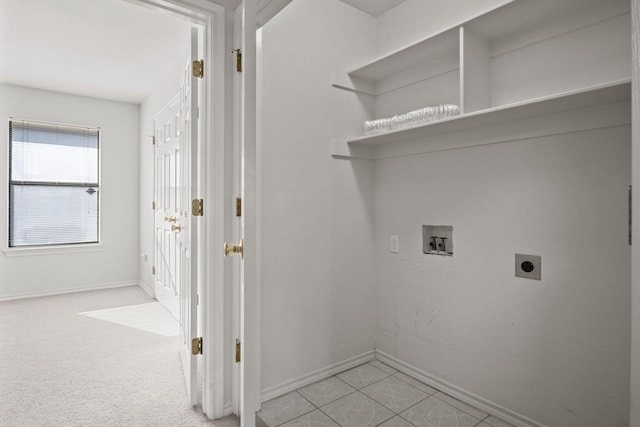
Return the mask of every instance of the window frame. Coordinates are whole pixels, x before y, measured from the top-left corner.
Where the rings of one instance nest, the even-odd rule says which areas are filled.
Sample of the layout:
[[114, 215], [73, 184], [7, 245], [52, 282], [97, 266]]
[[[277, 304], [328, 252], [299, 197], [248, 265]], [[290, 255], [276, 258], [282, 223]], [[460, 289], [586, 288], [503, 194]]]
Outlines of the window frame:
[[[74, 253], [98, 250], [102, 245], [102, 239], [101, 235], [102, 229], [102, 129], [98, 126], [92, 126], [34, 120], [9, 117], [7, 121], [7, 135], [8, 141], [7, 154], [7, 198], [6, 202], [7, 222], [6, 248], [4, 252], [6, 256], [37, 255], [57, 252]], [[15, 185], [90, 188], [96, 188], [97, 204], [96, 208], [97, 214], [97, 227], [96, 240], [62, 243], [19, 245], [11, 246], [13, 227], [11, 209], [11, 187]], [[61, 127], [80, 129], [89, 129], [96, 132], [97, 136], [97, 183], [84, 183], [31, 181], [12, 181], [12, 151], [13, 147], [12, 128], [12, 122], [32, 124], [50, 128]]]

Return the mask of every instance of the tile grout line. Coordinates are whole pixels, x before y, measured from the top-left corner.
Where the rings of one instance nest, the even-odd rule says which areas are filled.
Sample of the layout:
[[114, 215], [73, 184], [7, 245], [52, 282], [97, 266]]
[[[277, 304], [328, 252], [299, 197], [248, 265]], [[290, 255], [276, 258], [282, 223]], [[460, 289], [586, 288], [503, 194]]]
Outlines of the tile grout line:
[[[301, 414], [291, 419], [271, 427], [278, 427], [299, 419], [317, 410], [339, 426], [344, 427], [337, 420], [333, 418], [323, 409], [332, 404], [356, 393], [360, 394], [391, 413], [391, 417], [377, 424], [379, 426], [389, 421], [397, 416], [404, 421], [414, 426], [416, 425], [401, 415], [401, 414], [433, 397], [439, 402], [456, 410], [478, 421], [473, 426], [478, 427], [488, 419], [492, 415], [486, 412], [460, 401], [454, 397], [449, 395], [414, 378], [397, 370], [393, 374], [374, 365], [370, 361], [359, 366], [368, 365], [383, 373], [383, 377], [371, 383], [362, 386], [358, 388], [338, 376], [357, 368], [357, 367], [335, 374], [323, 380], [315, 382], [319, 383], [333, 378], [338, 380], [341, 383], [353, 389], [353, 391], [329, 401], [320, 406], [318, 406], [300, 392], [302, 390], [308, 386], [292, 391], [312, 406], [312, 409]], [[389, 407], [375, 398], [363, 392], [364, 388], [365, 389], [390, 378], [394, 378], [407, 386], [427, 395], [427, 396], [399, 412]], [[485, 414], [482, 418], [473, 415], [466, 410], [459, 408], [452, 404], [437, 396], [435, 396], [439, 393], [446, 397]], [[407, 380], [408, 378], [426, 386], [430, 390], [436, 390], [432, 393], [421, 389]], [[399, 374], [406, 375], [407, 378], [398, 377]]]
[[[324, 411], [323, 412], [322, 408], [318, 408], [318, 410], [326, 416], [336, 424], [340, 427], [343, 427], [338, 421], [333, 418], [328, 414]], [[352, 392], [351, 394], [353, 394]], [[356, 391], [357, 393], [357, 390]]]
[[299, 390], [294, 390], [293, 393], [295, 393], [301, 397], [304, 400], [311, 404], [314, 409], [313, 409], [302, 414], [290, 420], [286, 421], [282, 423], [275, 427], [281, 426], [287, 423], [291, 422], [319, 409], [318, 407], [307, 399], [302, 394], [297, 391]]
[[[441, 402], [456, 409], [477, 420], [481, 423], [485, 420], [491, 415], [483, 411], [482, 412], [486, 414], [483, 418], [479, 419], [478, 417], [474, 416], [466, 411], [455, 406], [437, 397], [435, 393], [432, 396]], [[447, 394], [440, 391], [439, 392], [455, 400], [464, 404], [464, 402], [459, 401], [459, 400], [452, 396], [447, 395]], [[467, 405], [479, 411], [481, 411], [480, 409]]]
[[[373, 397], [366, 394], [366, 393], [362, 392], [365, 396], [371, 399], [385, 408], [389, 410], [396, 415], [400, 416], [400, 413], [405, 411], [414, 406], [433, 396], [427, 394], [427, 396], [421, 399], [417, 402], [411, 405], [405, 409], [399, 412], [397, 412], [394, 410], [388, 407], [383, 403], [378, 401]], [[406, 384], [410, 386], [412, 385], [405, 383]], [[416, 390], [420, 391], [420, 390], [416, 388]]]

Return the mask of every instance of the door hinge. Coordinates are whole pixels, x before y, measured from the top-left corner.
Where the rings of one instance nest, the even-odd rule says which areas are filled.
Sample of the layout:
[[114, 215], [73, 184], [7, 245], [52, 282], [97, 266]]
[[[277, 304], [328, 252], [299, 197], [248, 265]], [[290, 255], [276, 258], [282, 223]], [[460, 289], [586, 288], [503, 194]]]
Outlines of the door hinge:
[[155, 275], [156, 273], [156, 271], [155, 266], [152, 266], [152, 275]]
[[203, 78], [204, 74], [204, 61], [202, 60], [194, 60], [193, 63], [192, 71], [193, 77], [202, 78]]
[[197, 355], [202, 354], [202, 337], [197, 337], [199, 338], [193, 338], [192, 341], [192, 355]]
[[232, 52], [232, 54], [235, 53], [236, 55], [236, 71], [238, 72], [242, 72], [242, 53], [240, 48], [236, 49], [235, 48]]
[[193, 199], [192, 204], [192, 215], [195, 216], [203, 216], [203, 199]]
[[152, 201], [152, 209], [155, 210], [156, 208], [156, 202], [154, 201]]
[[239, 197], [237, 197], [236, 200], [236, 213], [235, 211], [236, 217], [240, 217], [242, 214], [242, 199]]
[[156, 138], [155, 136], [151, 136], [152, 140], [152, 145], [155, 145], [156, 143]]
[[241, 344], [239, 339], [236, 339], [235, 350], [235, 362], [238, 363], [241, 361]]

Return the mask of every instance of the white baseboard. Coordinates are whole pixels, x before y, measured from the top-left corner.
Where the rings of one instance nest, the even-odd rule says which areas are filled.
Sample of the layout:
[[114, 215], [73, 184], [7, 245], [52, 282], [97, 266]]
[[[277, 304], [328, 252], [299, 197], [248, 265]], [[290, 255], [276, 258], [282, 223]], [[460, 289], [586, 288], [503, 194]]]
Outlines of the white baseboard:
[[229, 402], [224, 403], [223, 412], [223, 417], [225, 417], [229, 415], [234, 414], [233, 407], [233, 405], [231, 401], [227, 401]]
[[544, 425], [537, 422], [488, 400], [478, 396], [466, 390], [419, 369], [381, 351], [376, 350], [376, 359], [395, 368], [404, 373], [467, 404], [482, 410], [492, 415], [511, 423], [515, 426], [520, 427], [545, 427]]
[[137, 283], [140, 288], [148, 294], [151, 298], [155, 298], [155, 294], [152, 288], [145, 283], [141, 281], [138, 281]]
[[23, 299], [43, 297], [59, 295], [78, 292], [82, 292], [116, 288], [132, 286], [139, 286], [139, 281], [130, 281], [128, 282], [123, 282], [86, 286], [75, 288], [58, 289], [49, 291], [45, 291], [33, 292], [15, 295], [0, 297], [0, 302]]
[[261, 392], [262, 402], [264, 402], [283, 395], [295, 390], [313, 383], [330, 377], [334, 375], [352, 368], [370, 361], [375, 358], [375, 349], [362, 354], [334, 364], [322, 369], [310, 373], [291, 380], [276, 386], [270, 387]]

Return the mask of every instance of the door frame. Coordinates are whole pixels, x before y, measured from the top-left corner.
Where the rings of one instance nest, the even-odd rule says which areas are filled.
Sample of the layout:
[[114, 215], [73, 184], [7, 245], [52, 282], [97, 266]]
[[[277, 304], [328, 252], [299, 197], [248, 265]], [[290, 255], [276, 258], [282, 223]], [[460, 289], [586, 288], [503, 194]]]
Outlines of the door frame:
[[631, 268], [631, 329], [630, 404], [630, 425], [639, 425], [640, 421], [640, 307], [640, 191], [640, 142], [640, 13], [640, 0], [631, 0], [632, 36], [632, 150], [632, 184], [634, 192], [632, 200], [632, 229]]
[[158, 10], [164, 11], [201, 26], [203, 30], [203, 59], [205, 63], [202, 96], [199, 114], [200, 138], [204, 155], [204, 170], [199, 173], [199, 180], [201, 184], [200, 197], [204, 199], [204, 214], [199, 232], [200, 236], [199, 267], [197, 282], [200, 306], [199, 313], [203, 341], [202, 368], [202, 411], [212, 420], [231, 413], [231, 406], [225, 408], [224, 395], [225, 350], [230, 347], [225, 345], [224, 268], [224, 256], [222, 244], [225, 233], [225, 214], [228, 210], [229, 203], [225, 203], [225, 132], [227, 128], [225, 70], [228, 59], [226, 54], [226, 15], [224, 6], [209, 0], [121, 0]]

